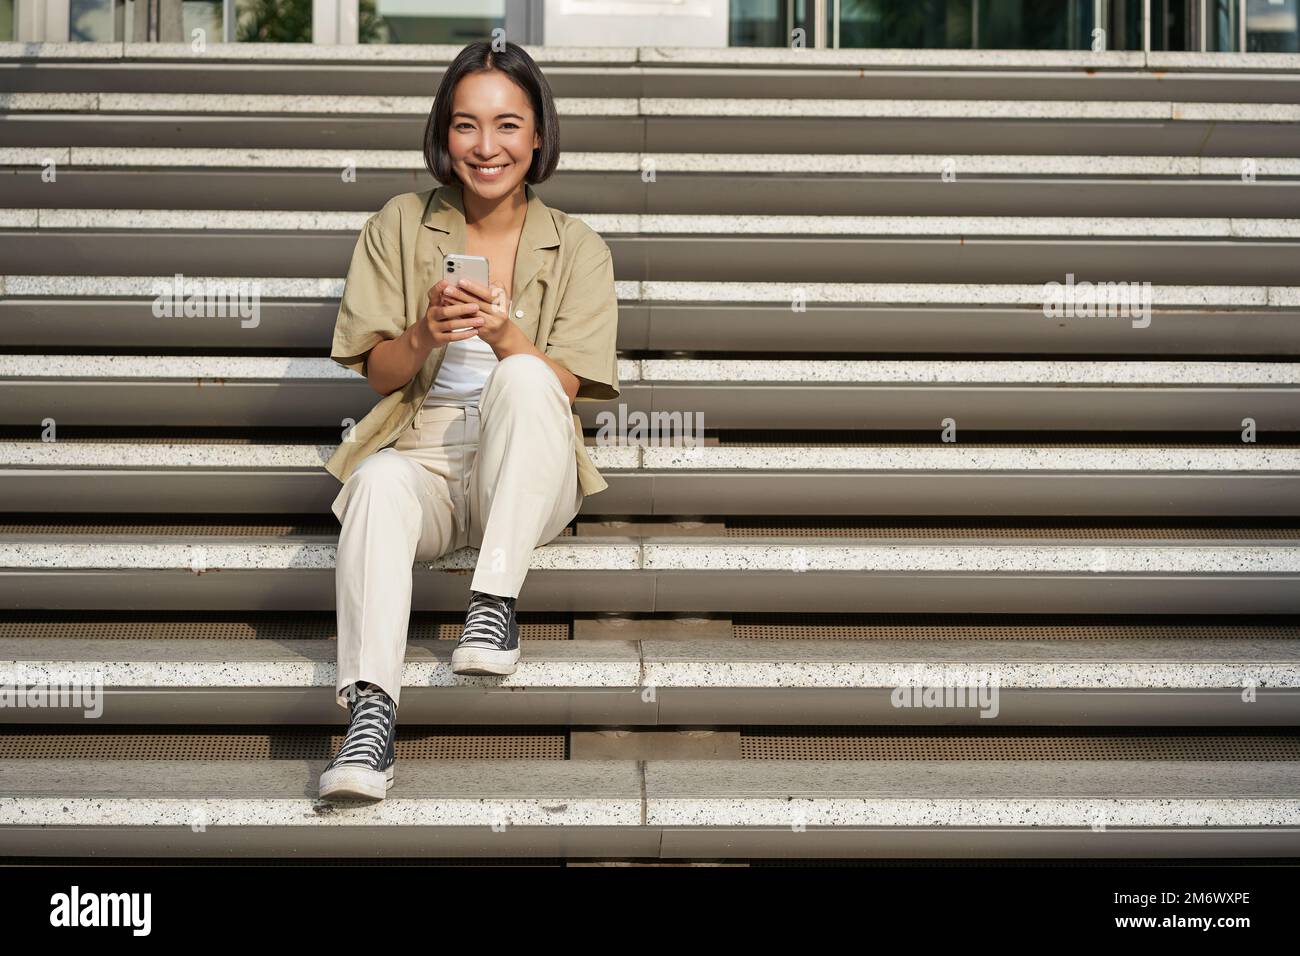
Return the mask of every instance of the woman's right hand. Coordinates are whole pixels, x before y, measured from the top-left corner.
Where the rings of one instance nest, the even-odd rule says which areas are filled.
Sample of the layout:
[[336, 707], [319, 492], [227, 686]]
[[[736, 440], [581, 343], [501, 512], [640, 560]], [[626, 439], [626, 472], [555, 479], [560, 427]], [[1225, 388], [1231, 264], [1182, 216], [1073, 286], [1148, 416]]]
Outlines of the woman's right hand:
[[459, 303], [444, 305], [444, 294], [444, 290], [449, 284], [449, 280], [444, 278], [427, 291], [428, 304], [423, 321], [428, 340], [435, 347], [476, 336], [484, 321], [477, 303]]

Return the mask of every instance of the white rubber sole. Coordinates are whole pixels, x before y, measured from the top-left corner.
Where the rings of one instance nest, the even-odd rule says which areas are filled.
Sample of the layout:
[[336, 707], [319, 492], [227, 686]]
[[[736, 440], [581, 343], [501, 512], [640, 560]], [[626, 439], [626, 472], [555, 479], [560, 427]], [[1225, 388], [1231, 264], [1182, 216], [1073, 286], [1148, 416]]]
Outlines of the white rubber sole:
[[520, 654], [519, 648], [509, 651], [503, 651], [471, 646], [455, 648], [452, 657], [452, 669], [454, 674], [463, 675], [482, 675], [505, 676], [515, 673]]
[[362, 767], [344, 765], [327, 770], [321, 774], [319, 786], [319, 799], [384, 799], [388, 789], [392, 787], [394, 780], [394, 768], [390, 766], [385, 773]]

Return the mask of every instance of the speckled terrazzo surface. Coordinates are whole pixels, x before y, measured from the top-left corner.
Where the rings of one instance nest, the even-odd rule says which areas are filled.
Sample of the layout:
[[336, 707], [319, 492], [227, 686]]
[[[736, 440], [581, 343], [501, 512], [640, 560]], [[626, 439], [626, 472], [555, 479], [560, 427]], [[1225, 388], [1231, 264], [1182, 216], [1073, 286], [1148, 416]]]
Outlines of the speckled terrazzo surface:
[[1208, 384], [1213, 383], [1300, 384], [1300, 363], [1219, 362], [1027, 361], [948, 361], [796, 360], [784, 361], [709, 359], [648, 359], [640, 361], [641, 378], [648, 381], [788, 382], [1010, 382], [1060, 385], [1066, 383], [1109, 384]]
[[372, 214], [364, 211], [350, 212], [275, 210], [224, 210], [43, 208], [38, 210], [37, 227], [43, 229], [84, 229], [135, 230], [150, 229], [191, 231], [216, 229], [258, 231], [314, 231], [358, 233]]
[[[964, 540], [958, 545], [826, 542], [822, 539], [764, 539], [706, 538], [628, 538], [602, 537], [558, 539], [532, 552], [530, 569], [559, 571], [754, 572], [847, 572], [1058, 573], [1098, 575], [1232, 574], [1251, 575], [1300, 573], [1300, 547], [1293, 543], [1224, 545], [1194, 544], [1099, 545], [1094, 543], [1049, 545], [1020, 543], [985, 544]], [[0, 568], [48, 569], [333, 570], [336, 545], [328, 543], [211, 539], [195, 544], [163, 542], [139, 543], [133, 536], [105, 534], [94, 543], [81, 543], [76, 535], [31, 537], [11, 534], [0, 536]], [[471, 570], [479, 552], [466, 547], [434, 561], [415, 561], [415, 570]]]
[[643, 543], [644, 567], [648, 570], [745, 572], [750, 571], [930, 571], [986, 573], [1019, 572], [1164, 574], [1189, 573], [1283, 574], [1300, 572], [1300, 548], [1293, 545], [1224, 547], [1204, 546], [1068, 546], [1025, 544], [984, 545], [964, 542], [960, 547], [920, 544], [878, 545], [754, 542], [738, 542], [734, 539], [691, 539], [690, 543], [648, 538]]
[[[212, 540], [197, 544], [132, 544], [105, 534], [97, 544], [77, 544], [74, 536], [57, 543], [10, 535], [0, 538], [0, 568], [110, 568], [215, 570], [219, 569], [270, 570], [333, 570], [336, 551], [334, 543], [286, 543], [247, 539], [242, 543]], [[641, 546], [624, 538], [560, 539], [533, 551], [529, 567], [534, 570], [586, 570], [639, 571]], [[479, 557], [477, 549], [463, 548], [433, 561], [414, 561], [414, 570], [473, 570]]]
[[[1248, 238], [1259, 239], [1295, 238], [1300, 235], [1300, 220], [1281, 218], [1070, 217], [1048, 216], [893, 216], [685, 215], [574, 213], [602, 235], [823, 236], [1044, 237], [1212, 239]], [[3, 225], [16, 229], [178, 230], [285, 231], [357, 233], [371, 214], [365, 211], [126, 209], [77, 208], [4, 209]]]
[[[337, 644], [331, 640], [280, 642], [200, 639], [177, 642], [157, 640], [62, 640], [55, 642], [0, 639], [0, 679], [21, 677], [28, 683], [57, 683], [61, 675], [92, 671], [105, 687], [335, 687]], [[409, 642], [403, 676], [403, 687], [637, 688], [642, 686], [640, 651], [635, 644], [622, 641], [528, 641], [515, 673], [507, 677], [454, 676], [449, 661], [455, 642]]]
[[[894, 470], [1010, 471], [1018, 474], [1034, 471], [1136, 471], [1147, 473], [1162, 471], [1300, 471], [1300, 449], [1214, 449], [1198, 448], [1068, 449], [1044, 447], [1002, 448], [920, 447], [898, 448], [864, 447], [847, 448], [801, 447], [778, 448], [701, 446], [694, 448], [649, 447], [642, 450], [643, 469], [672, 469], [801, 470], [824, 469], [860, 471]], [[0, 444], [0, 462], [4, 461], [5, 449]]]
[[[1300, 472], [1300, 449], [1259, 446], [1236, 448], [1175, 447], [1097, 448], [921, 446], [875, 447], [799, 447], [698, 446], [689, 448], [596, 445], [587, 447], [597, 468], [617, 470], [860, 471], [1045, 472], [1233, 472]], [[318, 469], [328, 460], [338, 445], [260, 445], [176, 442], [143, 444], [67, 441], [0, 441], [0, 466], [22, 468], [99, 469], [105, 468], [224, 469]]]
[[[808, 383], [1001, 383], [1059, 385], [1300, 385], [1300, 363], [1285, 362], [1153, 361], [993, 361], [839, 360], [619, 359], [618, 370], [621, 384], [634, 382], [765, 383], [799, 384]], [[55, 355], [0, 355], [0, 379], [64, 378], [237, 379], [357, 379], [356, 374], [328, 358], [243, 356]]]
[[1292, 826], [1300, 821], [1300, 763], [1166, 762], [894, 761], [817, 761], [813, 767], [801, 761], [739, 761], [655, 761], [646, 765], [647, 823], [668, 826], [833, 826], [856, 825], [909, 826]]
[[[142, 93], [96, 93], [21, 92], [0, 94], [0, 112], [64, 112], [114, 114], [138, 114], [159, 113], [185, 115], [205, 113], [220, 114], [385, 115], [428, 116], [433, 102], [433, 96], [310, 94]], [[559, 115], [596, 116], [637, 116], [639, 100], [633, 98], [587, 98], [555, 97], [555, 105]]]
[[1300, 643], [1289, 641], [1208, 641], [1188, 639], [1066, 641], [928, 640], [834, 641], [798, 640], [729, 641], [643, 641], [644, 683], [658, 687], [707, 687], [862, 688], [953, 684], [954, 678], [964, 684], [981, 674], [1004, 688], [1181, 688], [1300, 687]]
[[[1044, 286], [1028, 284], [862, 283], [805, 283], [796, 287], [808, 302], [866, 306], [889, 305], [912, 306], [1001, 306], [1029, 308], [1041, 314]], [[647, 302], [750, 303], [789, 304], [795, 288], [790, 283], [618, 281], [615, 288], [620, 302]], [[174, 277], [0, 275], [0, 293], [20, 297], [95, 297], [122, 298], [155, 296], [159, 285], [170, 289]], [[1292, 308], [1300, 304], [1300, 287], [1152, 285], [1151, 294], [1152, 309], [1193, 308], [1248, 309], [1263, 308]], [[226, 288], [257, 288], [260, 299], [339, 299], [345, 282], [342, 278], [228, 277], [189, 276], [190, 281], [227, 283]]]
[[[1300, 688], [1300, 642], [1293, 640], [1177, 639], [1037, 641], [959, 640], [663, 640], [641, 641], [527, 641], [516, 673], [507, 677], [462, 677], [450, 673], [451, 642], [409, 642], [403, 673], [403, 687], [632, 688], [780, 688], [809, 690], [964, 684], [979, 679], [1003, 688], [1140, 689]], [[327, 640], [282, 642], [236, 640], [0, 639], [0, 679], [31, 684], [67, 682], [68, 675], [92, 673], [105, 688], [335, 687], [337, 643]]]
[[[838, 154], [567, 152], [560, 157], [558, 171], [640, 171], [646, 163], [663, 173], [760, 173], [887, 174], [937, 176], [947, 168], [960, 175], [1052, 175], [1056, 176], [1227, 177], [1239, 179], [1248, 160], [1256, 177], [1300, 175], [1300, 159], [1284, 157], [1098, 156], [990, 154]], [[139, 168], [156, 167], [203, 168], [335, 169], [339, 168], [424, 170], [424, 159], [420, 151], [392, 149], [190, 148], [146, 147], [0, 147], [0, 166], [39, 166], [51, 161], [62, 166]]]
[[96, 825], [323, 826], [356, 824], [447, 826], [721, 826], [766, 827], [873, 825], [880, 826], [1137, 827], [1300, 826], [1300, 763], [1235, 761], [645, 761], [404, 761], [384, 802], [322, 804], [312, 796], [322, 761], [154, 761], [0, 760], [0, 826]]
[[[0, 378], [117, 378], [182, 379], [201, 378], [278, 380], [289, 379], [332, 379], [361, 380], [357, 374], [326, 357], [209, 356], [78, 355], [0, 355]], [[618, 368], [621, 381], [638, 378], [640, 362], [620, 358]]]
[[[1291, 123], [1300, 118], [1300, 103], [1210, 103], [1149, 100], [894, 99], [663, 97], [557, 97], [554, 102], [560, 116], [607, 117], [726, 117], [791, 119], [882, 118], [1009, 120], [1094, 120], [1131, 121]], [[432, 96], [312, 94], [293, 94], [16, 92], [0, 94], [0, 112], [193, 115], [197, 114], [286, 115], [395, 115], [428, 116], [432, 103]]]
[[315, 790], [324, 761], [291, 760], [186, 762], [180, 761], [127, 762], [60, 760], [26, 761], [0, 760], [0, 826], [60, 824], [189, 825], [198, 813], [206, 825], [293, 826], [372, 824], [471, 826], [505, 822], [501, 813], [509, 811], [509, 823], [519, 826], [636, 826], [642, 822], [641, 778], [635, 764], [616, 761], [481, 760], [405, 761], [388, 799], [378, 804], [337, 802], [316, 807]]
[[[82, 296], [117, 298], [124, 297], [153, 298], [160, 289], [171, 290], [174, 284], [174, 276], [87, 276], [65, 275], [11, 275], [0, 277], [0, 289], [7, 295], [29, 297], [47, 296], [76, 297]], [[261, 299], [338, 299], [343, 294], [344, 278], [229, 277], [191, 276], [185, 278], [191, 282], [202, 282], [206, 286], [220, 283], [222, 289], [256, 288]]]
[[[61, 441], [57, 442], [0, 442], [0, 466], [50, 468], [158, 468], [319, 469], [329, 459], [338, 445], [262, 445], [161, 443], [145, 445]], [[588, 446], [588, 453], [599, 469], [629, 470], [639, 468], [639, 448], [632, 446], [594, 446]], [[1259, 464], [1263, 459], [1249, 459]]]

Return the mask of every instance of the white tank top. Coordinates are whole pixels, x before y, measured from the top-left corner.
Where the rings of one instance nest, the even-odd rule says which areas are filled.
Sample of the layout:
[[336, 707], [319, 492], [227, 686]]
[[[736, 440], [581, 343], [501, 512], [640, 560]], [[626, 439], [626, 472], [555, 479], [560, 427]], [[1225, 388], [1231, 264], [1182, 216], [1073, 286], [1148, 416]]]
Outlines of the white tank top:
[[425, 399], [432, 403], [457, 403], [478, 404], [483, 386], [488, 376], [499, 362], [491, 347], [478, 336], [449, 343], [434, 382]]

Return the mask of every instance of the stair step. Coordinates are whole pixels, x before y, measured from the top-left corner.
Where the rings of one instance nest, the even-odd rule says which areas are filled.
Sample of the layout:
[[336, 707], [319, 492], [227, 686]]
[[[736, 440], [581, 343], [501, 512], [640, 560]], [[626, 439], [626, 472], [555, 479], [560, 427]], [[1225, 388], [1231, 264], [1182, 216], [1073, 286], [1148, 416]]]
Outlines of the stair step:
[[[800, 323], [790, 323], [791, 286], [787, 283], [693, 282], [619, 280], [616, 284], [620, 307], [618, 347], [625, 350], [690, 350], [726, 352], [925, 352], [1050, 354], [1148, 354], [1165, 358], [1181, 354], [1282, 356], [1300, 354], [1300, 288], [1284, 286], [1150, 286], [1151, 322], [1135, 336], [1131, 318], [1065, 317], [1051, 323], [1043, 317], [1044, 285], [801, 283], [809, 314]], [[155, 351], [161, 349], [227, 349], [244, 343], [244, 314], [213, 312], [200, 323], [153, 315], [153, 298], [174, 289], [175, 276], [15, 275], [0, 276], [0, 315], [10, 347], [61, 347], [72, 337], [84, 349]], [[332, 335], [343, 278], [185, 276], [186, 288], [206, 294], [257, 295], [256, 329], [260, 348], [322, 351]], [[817, 335], [808, 335], [807, 323], [816, 323]]]
[[[622, 359], [618, 364], [621, 403], [631, 413], [700, 414], [705, 428], [942, 429], [946, 419], [963, 429], [1221, 430], [1238, 435], [1250, 419], [1259, 430], [1300, 430], [1300, 364], [1284, 362], [1112, 361], [985, 361]], [[202, 426], [218, 420], [228, 426], [339, 427], [362, 419], [376, 403], [366, 380], [328, 358], [124, 355], [9, 355], [0, 355], [0, 425], [34, 425], [48, 418], [67, 425]], [[584, 427], [593, 428], [617, 413], [589, 402], [577, 406]]]
[[[991, 306], [1033, 308], [1041, 316], [1045, 284], [877, 283], [816, 282], [800, 285], [809, 304], [909, 308], [968, 308], [982, 313]], [[175, 294], [175, 276], [25, 274], [0, 275], [4, 295], [38, 302], [42, 299], [87, 299], [91, 304], [102, 305], [101, 299], [136, 298], [149, 301], [161, 294]], [[790, 285], [784, 282], [664, 281], [616, 281], [619, 300], [630, 304], [651, 303], [662, 306], [704, 302], [753, 306], [779, 304], [788, 306]], [[1300, 286], [1188, 285], [1151, 284], [1152, 309], [1193, 309], [1228, 313], [1243, 310], [1300, 308]], [[199, 274], [184, 276], [181, 293], [223, 283], [234, 288], [255, 283], [262, 299], [319, 301], [340, 299], [346, 279], [342, 278], [258, 276], [242, 277]]]
[[[1300, 220], [1280, 218], [1215, 217], [985, 216], [832, 216], [683, 215], [573, 212], [573, 216], [612, 241], [620, 236], [709, 237], [716, 242], [736, 242], [747, 236], [779, 237], [793, 241], [801, 237], [985, 237], [1086, 238], [1093, 241], [1138, 238], [1149, 240], [1294, 240], [1300, 237]], [[0, 208], [0, 227], [18, 234], [26, 230], [128, 232], [303, 232], [315, 235], [337, 233], [353, 237], [373, 214], [365, 211], [268, 209], [44, 208]]]
[[[558, 175], [539, 190], [553, 208], [585, 210], [584, 216], [628, 214], [805, 216], [809, 208], [833, 209], [846, 216], [1085, 217], [1296, 218], [1300, 213], [1295, 161], [1287, 158], [1189, 157], [1081, 157], [904, 155], [880, 158], [869, 155], [784, 156], [767, 154], [583, 153], [576, 160], [560, 160]], [[0, 179], [0, 201], [5, 207], [28, 208], [46, 162], [60, 163], [56, 208], [108, 209], [177, 208], [374, 211], [395, 194], [435, 186], [424, 171], [422, 154], [396, 150], [145, 149], [116, 160], [109, 158], [132, 148], [102, 149], [104, 161], [84, 164], [74, 158], [97, 147], [0, 149], [0, 165], [16, 175]], [[641, 181], [642, 167], [660, 174], [652, 184]], [[357, 181], [344, 180], [339, 170], [357, 168]], [[933, 184], [948, 173], [955, 177], [937, 191]], [[1098, 171], [1083, 169], [1091, 158], [1097, 160]]]
[[[739, 117], [769, 120], [820, 118], [855, 119], [907, 117], [919, 119], [1197, 121], [1221, 123], [1291, 123], [1300, 117], [1300, 104], [1289, 102], [1207, 102], [1096, 100], [813, 98], [715, 97], [585, 97], [555, 97], [556, 112], [563, 117]], [[265, 117], [310, 116], [408, 116], [426, 118], [433, 104], [431, 95], [409, 96], [115, 92], [11, 92], [0, 95], [0, 111], [8, 113], [83, 114], [103, 118], [114, 114], [159, 115], [251, 114]]]
[[383, 803], [322, 803], [313, 794], [324, 760], [186, 761], [36, 760], [0, 760], [0, 827], [10, 854], [158, 856], [230, 855], [467, 856], [805, 857], [1010, 856], [1142, 857], [1295, 856], [1300, 849], [1300, 762], [1292, 761], [796, 761], [550, 761], [544, 760], [398, 761], [395, 785]]
[[[1154, 725], [1280, 726], [1300, 723], [1300, 638], [1250, 639], [1188, 637], [1096, 640], [739, 640], [733, 639], [607, 640], [527, 640], [517, 673], [505, 678], [459, 678], [449, 670], [453, 641], [408, 640], [400, 709], [407, 723], [604, 725], [789, 724]], [[69, 700], [69, 706], [40, 710], [15, 705], [0, 710], [4, 723], [78, 724], [89, 706], [101, 723], [249, 725], [337, 723], [342, 713], [334, 698], [336, 645], [333, 640], [121, 639], [0, 637], [0, 676], [9, 685], [81, 686], [94, 692], [94, 700]], [[929, 687], [952, 689], [946, 707], [899, 695]]]
[[[1210, 613], [1287, 614], [1300, 612], [1300, 548], [1291, 529], [1255, 540], [1087, 540], [1062, 543], [1040, 528], [1032, 540], [924, 537], [894, 539], [798, 537], [561, 537], [533, 552], [528, 589], [520, 598], [520, 609], [640, 612], [669, 611], [922, 611], [1026, 613]], [[6, 607], [181, 609], [327, 609], [333, 606], [335, 539], [329, 535], [291, 534], [278, 539], [186, 536], [181, 544], [137, 534], [35, 535], [23, 532], [0, 535], [0, 601]], [[414, 562], [414, 609], [463, 609], [476, 552], [467, 548], [435, 560]]]
[[[1021, 176], [1096, 179], [1100, 177], [1136, 177], [1142, 180], [1167, 178], [1241, 181], [1243, 164], [1250, 163], [1257, 179], [1292, 179], [1300, 177], [1300, 158], [1282, 157], [1170, 155], [985, 154], [781, 153], [582, 152], [566, 150], [559, 160], [558, 173], [638, 172], [648, 163], [661, 173], [690, 174], [724, 173], [729, 176], [791, 174], [818, 179], [840, 175], [938, 176], [949, 160], [959, 176]], [[61, 177], [75, 170], [106, 169], [156, 178], [159, 170], [287, 170], [318, 170], [336, 177], [339, 167], [425, 173], [428, 168], [419, 149], [333, 149], [106, 147], [72, 145], [60, 148], [14, 146], [0, 147], [0, 167], [39, 167], [51, 161], [58, 165]], [[658, 183], [644, 194], [650, 199], [661, 189]], [[647, 184], [637, 182], [638, 192]]]
[[[539, 190], [552, 208], [584, 210], [583, 216], [640, 214], [806, 216], [809, 209], [835, 210], [840, 216], [1090, 217], [1293, 218], [1300, 214], [1299, 164], [1287, 157], [957, 155], [937, 154], [833, 154], [586, 152], [563, 155], [556, 175]], [[87, 147], [0, 147], [0, 166], [16, 174], [0, 180], [0, 201], [5, 207], [28, 208], [47, 163], [57, 163], [59, 190], [47, 200], [60, 209], [174, 209], [179, 208], [374, 211], [395, 194], [434, 187], [418, 150], [382, 150]], [[348, 167], [361, 173], [354, 182], [338, 175]], [[652, 183], [641, 181], [643, 168], [658, 174]], [[933, 187], [940, 176], [949, 179], [939, 191]]]
[[[692, 448], [595, 444], [587, 452], [610, 484], [607, 491], [584, 502], [582, 515], [765, 514], [833, 514], [1162, 515], [1300, 515], [1300, 448], [1263, 445], [1228, 447], [972, 447], [967, 443], [930, 446], [706, 445], [695, 435]], [[185, 440], [180, 438], [83, 440], [61, 436], [59, 441], [0, 441], [0, 494], [10, 510], [30, 513], [87, 512], [269, 514], [329, 510], [340, 485], [322, 466], [338, 445]]]
[[[1294, 237], [1255, 237], [1222, 233], [1198, 237], [1104, 236], [909, 234], [904, 230], [894, 234], [800, 235], [794, 242], [781, 235], [609, 234], [608, 245], [629, 280], [668, 276], [680, 281], [712, 281], [723, 275], [734, 281], [753, 282], [789, 277], [783, 296], [789, 303], [799, 283], [840, 281], [849, 275], [862, 281], [920, 283], [947, 281], [963, 283], [1066, 283], [1067, 277], [1140, 283], [1300, 284]], [[0, 228], [0, 254], [8, 272], [48, 273], [51, 263], [81, 262], [79, 272], [126, 273], [148, 261], [151, 271], [188, 274], [225, 273], [239, 276], [269, 270], [288, 275], [331, 275], [354, 249], [356, 232], [337, 225], [344, 220], [321, 217], [322, 231], [292, 229], [297, 238], [291, 244], [275, 231], [242, 231], [221, 225], [198, 229], [36, 228], [29, 214], [24, 228]], [[1260, 225], [1259, 232], [1269, 232], [1273, 225]]]
[[[764, 86], [732, 75], [718, 96], [705, 96], [697, 77], [682, 76], [659, 90], [680, 96], [644, 96], [646, 82], [601, 82], [611, 96], [556, 96], [556, 110], [565, 123], [566, 146], [579, 151], [625, 150], [630, 142], [652, 151], [784, 152], [791, 142], [811, 142], [824, 152], [858, 152], [866, 135], [903, 152], [942, 152], [958, 141], [971, 153], [1042, 152], [1046, 141], [1059, 153], [1091, 153], [1105, 150], [1142, 153], [1278, 156], [1295, 153], [1300, 137], [1294, 127], [1300, 108], [1288, 82], [1246, 81], [1237, 102], [1166, 99], [1169, 89], [1144, 87], [1154, 99], [1098, 99], [948, 98], [970, 92], [951, 85], [934, 96], [916, 98], [910, 88], [897, 98], [868, 98], [874, 91], [864, 85], [845, 99], [843, 84], [830, 79], [793, 91], [785, 77]], [[89, 146], [410, 148], [431, 108], [432, 95], [360, 95], [352, 93], [92, 92], [66, 91], [0, 93], [11, 141], [29, 145]], [[1078, 91], [1089, 97], [1101, 92], [1091, 80]], [[987, 92], [1006, 96], [1017, 91], [1004, 84]], [[1219, 82], [1218, 97], [1226, 97], [1232, 87]], [[590, 93], [590, 82], [573, 93]]]

